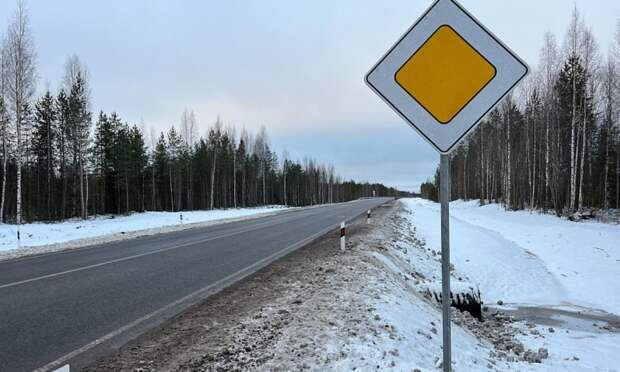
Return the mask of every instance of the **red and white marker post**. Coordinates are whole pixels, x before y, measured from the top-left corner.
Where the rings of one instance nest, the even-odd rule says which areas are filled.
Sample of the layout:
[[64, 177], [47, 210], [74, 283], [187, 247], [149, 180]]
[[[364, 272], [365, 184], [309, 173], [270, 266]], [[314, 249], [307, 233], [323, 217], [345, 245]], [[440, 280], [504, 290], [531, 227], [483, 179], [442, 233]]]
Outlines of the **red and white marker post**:
[[346, 226], [344, 221], [342, 221], [340, 227], [340, 245], [341, 251], [345, 251], [346, 237]]

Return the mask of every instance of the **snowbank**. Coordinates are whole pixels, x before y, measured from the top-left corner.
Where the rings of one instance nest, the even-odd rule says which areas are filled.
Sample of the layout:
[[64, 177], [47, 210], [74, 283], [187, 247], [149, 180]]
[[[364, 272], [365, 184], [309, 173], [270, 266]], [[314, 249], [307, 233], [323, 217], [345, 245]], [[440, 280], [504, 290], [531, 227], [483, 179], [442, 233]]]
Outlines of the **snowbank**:
[[[593, 222], [575, 223], [552, 216], [524, 211], [507, 212], [499, 205], [493, 204], [480, 207], [477, 202], [454, 201], [450, 205], [451, 223], [451, 254], [453, 264], [480, 286], [484, 301], [494, 303], [499, 300], [512, 305], [539, 305], [574, 308], [582, 307], [620, 314], [620, 288], [617, 284], [620, 267], [620, 226]], [[405, 199], [404, 203], [413, 213], [409, 215], [410, 221], [416, 226], [418, 235], [433, 249], [440, 251], [440, 204], [421, 199]]]
[[[453, 312], [453, 361], [455, 369], [461, 371], [495, 370], [542, 371], [617, 371], [620, 348], [619, 317], [608, 313], [617, 309], [618, 294], [617, 283], [610, 280], [618, 275], [618, 241], [619, 227], [597, 223], [574, 223], [554, 217], [522, 212], [506, 212], [497, 205], [480, 207], [470, 202], [455, 202], [451, 204], [452, 283], [473, 282], [479, 285], [483, 299], [490, 306], [483, 323], [472, 322]], [[428, 281], [437, 282], [441, 276], [439, 210], [438, 204], [419, 199], [402, 200], [406, 208], [401, 214], [403, 220], [394, 222], [399, 231], [382, 238], [387, 249], [382, 251], [383, 262], [389, 259], [388, 271], [398, 274], [413, 288], [423, 288]], [[420, 370], [432, 370], [432, 361], [440, 356], [441, 328], [439, 307], [431, 308], [435, 313], [423, 311], [425, 304], [393, 285], [387, 285], [379, 305], [381, 317], [393, 325], [403, 339], [392, 340], [381, 346], [384, 352], [390, 350], [390, 342], [398, 345], [400, 356], [397, 365], [426, 367]], [[574, 266], [584, 282], [576, 287], [574, 277], [560, 275]], [[424, 323], [431, 321], [437, 332], [423, 330]], [[530, 305], [531, 314], [523, 314], [523, 305]], [[493, 306], [498, 299], [504, 300], [504, 306]], [[528, 364], [528, 352], [536, 362]], [[610, 255], [599, 255], [600, 249], [606, 250]], [[429, 336], [425, 342], [420, 334]], [[590, 285], [592, 294], [585, 290]], [[479, 336], [474, 338], [467, 330]], [[594, 308], [584, 306], [593, 303]], [[541, 352], [546, 356], [538, 359]]]
[[91, 218], [86, 220], [74, 219], [59, 223], [37, 223], [25, 224], [21, 226], [21, 249], [17, 249], [16, 232], [16, 225], [0, 224], [0, 252], [7, 251], [13, 255], [30, 247], [48, 246], [89, 239], [114, 236], [119, 234], [135, 236], [138, 231], [147, 234], [159, 232], [165, 227], [169, 230], [195, 226], [199, 224], [232, 219], [247, 218], [256, 215], [281, 211], [286, 208], [278, 206], [271, 206], [259, 208], [247, 208], [220, 210], [175, 212], [154, 212], [136, 213], [126, 216], [102, 216]]

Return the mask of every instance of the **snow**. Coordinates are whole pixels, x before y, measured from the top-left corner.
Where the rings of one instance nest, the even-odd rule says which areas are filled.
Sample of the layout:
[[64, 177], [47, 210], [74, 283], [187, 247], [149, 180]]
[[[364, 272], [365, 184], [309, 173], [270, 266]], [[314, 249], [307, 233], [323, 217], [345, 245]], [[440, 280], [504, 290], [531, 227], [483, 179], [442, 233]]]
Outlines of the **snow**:
[[85, 240], [90, 238], [91, 242], [102, 242], [102, 237], [110, 238], [121, 235], [135, 236], [198, 226], [207, 223], [225, 220], [247, 218], [258, 215], [277, 212], [286, 209], [278, 206], [271, 206], [259, 208], [246, 208], [219, 210], [172, 212], [154, 212], [136, 213], [126, 216], [100, 216], [84, 220], [74, 219], [59, 223], [33, 223], [21, 225], [21, 248], [17, 249], [16, 230], [16, 225], [0, 224], [0, 252], [5, 251], [13, 256], [20, 251], [25, 251], [32, 247], [48, 246], [55, 245], [59, 247], [66, 243], [75, 242], [86, 243]]
[[[479, 207], [476, 201], [455, 201], [450, 204], [451, 252], [452, 263], [479, 285], [486, 303], [501, 300], [506, 304], [523, 305], [540, 305], [573, 308], [584, 307], [620, 315], [620, 289], [615, 283], [620, 272], [620, 226], [594, 222], [572, 222], [549, 215], [519, 211], [507, 212], [496, 203]], [[440, 251], [439, 204], [421, 199], [408, 199], [403, 202], [412, 212], [411, 221], [417, 228], [418, 235], [425, 239], [428, 246]]]
[[[541, 363], [514, 362], [501, 358], [493, 363], [493, 370], [546, 371], [568, 370], [573, 371], [619, 371], [618, 364], [620, 352], [620, 291], [617, 280], [620, 269], [620, 226], [594, 222], [572, 222], [549, 215], [519, 211], [506, 212], [500, 205], [479, 206], [477, 202], [454, 201], [450, 204], [451, 256], [454, 266], [453, 281], [473, 282], [479, 286], [483, 301], [491, 307], [491, 312], [500, 310], [521, 320], [510, 325], [518, 331], [515, 337], [526, 349], [537, 350], [542, 347], [549, 351], [549, 357]], [[407, 210], [403, 215], [407, 222], [400, 225], [404, 233], [393, 245], [398, 251], [389, 253], [393, 261], [406, 260], [413, 269], [432, 281], [440, 278], [440, 224], [440, 209], [439, 204], [420, 199], [404, 199], [403, 203]], [[455, 367], [460, 371], [487, 370], [485, 359], [476, 358], [474, 353], [491, 349], [478, 339], [461, 335], [459, 328], [453, 325], [453, 344]], [[391, 319], [396, 328], [401, 328], [404, 335], [416, 326], [417, 318], [422, 312], [397, 292], [389, 296], [381, 316]], [[419, 361], [424, 359], [424, 352], [413, 350], [405, 359]], [[416, 311], [416, 317], [401, 317], [399, 308], [412, 307], [409, 311]], [[425, 347], [433, 349], [440, 340], [429, 341]], [[398, 265], [392, 264], [385, 267], [393, 271]], [[493, 305], [499, 300], [503, 300], [503, 306]]]
[[[394, 286], [384, 294], [380, 300], [375, 305], [384, 322], [393, 326], [393, 335], [382, 336], [376, 347], [366, 346], [367, 350], [365, 354], [376, 360], [381, 360], [385, 351], [395, 360], [395, 371], [412, 371], [417, 368], [423, 371], [436, 370], [442, 355], [441, 313], [434, 307], [417, 297], [405, 288]], [[453, 352], [453, 367], [458, 371], [473, 371], [486, 368], [488, 355], [492, 348], [489, 344], [481, 341], [465, 329], [459, 326], [452, 326]]]
[[[337, 234], [329, 235], [308, 249], [298, 251], [273, 266], [255, 281], [249, 280], [246, 289], [220, 301], [214, 309], [229, 308], [237, 317], [222, 316], [219, 311], [207, 311], [192, 320], [204, 332], [190, 348], [182, 347], [181, 367], [154, 368], [165, 370], [188, 369], [255, 370], [364, 371], [440, 371], [442, 356], [442, 316], [439, 304], [427, 291], [440, 292], [439, 205], [418, 199], [396, 201], [391, 208], [378, 208], [370, 225], [359, 219], [352, 223], [346, 251], [340, 251]], [[566, 265], [563, 258], [554, 262], [552, 255], [543, 255], [544, 244], [557, 243], [537, 235], [535, 227], [530, 228], [519, 219], [539, 218], [533, 225], [564, 232], [587, 227], [594, 231], [603, 230], [612, 243], [605, 246], [593, 237], [582, 236], [580, 242], [595, 242], [597, 247], [608, 248], [613, 244], [615, 225], [570, 223], [550, 216], [541, 216], [525, 212], [507, 213], [497, 206], [478, 207], [475, 203], [457, 202], [453, 204], [452, 232], [453, 252], [452, 293], [469, 292], [478, 288], [489, 309], [483, 313], [484, 322], [452, 308], [452, 358], [454, 371], [587, 371], [617, 371], [620, 352], [620, 317], [583, 306], [596, 299], [582, 300], [565, 277], [558, 278], [549, 267]], [[605, 270], [595, 255], [581, 252], [578, 257], [588, 257], [592, 264], [587, 270]], [[580, 248], [577, 241], [565, 240], [560, 243], [568, 250]], [[150, 360], [132, 347], [130, 352], [138, 360]], [[224, 336], [216, 331], [221, 324], [226, 331]], [[499, 298], [506, 302], [504, 306], [493, 305]], [[595, 308], [604, 307], [606, 301], [600, 300]], [[244, 306], [229, 306], [240, 301]], [[614, 291], [612, 283], [605, 288]], [[172, 332], [183, 328], [177, 325]]]
[[[475, 202], [455, 201], [451, 205], [452, 292], [467, 291], [478, 287], [483, 301], [490, 307], [483, 323], [453, 308], [452, 337], [453, 367], [455, 371], [619, 371], [620, 338], [620, 296], [617, 281], [620, 270], [620, 226], [593, 222], [572, 222], [552, 216], [523, 211], [507, 212], [499, 205], [480, 206]], [[441, 369], [442, 345], [441, 311], [438, 303], [423, 294], [428, 288], [438, 292], [441, 275], [439, 205], [422, 199], [403, 199], [389, 212], [378, 212], [365, 233], [352, 233], [344, 253], [338, 249], [337, 238], [332, 239], [334, 254], [322, 254], [294, 265], [299, 271], [284, 281], [288, 292], [280, 293], [276, 302], [260, 308], [259, 314], [249, 313], [247, 321], [240, 322], [239, 337], [254, 345], [257, 336], [278, 340], [269, 347], [274, 357], [265, 363], [264, 370], [296, 370], [333, 371], [350, 370], [437, 371]], [[69, 221], [58, 224], [33, 224], [23, 226], [24, 244], [59, 244], [123, 232], [160, 231], [168, 226], [183, 228], [233, 218], [244, 218], [281, 210], [272, 208], [182, 213], [185, 225], [179, 227], [179, 213], [145, 213], [122, 217]], [[14, 226], [0, 226], [0, 250], [14, 248]], [[537, 363], [524, 362], [524, 352], [535, 352], [548, 351], [548, 357]], [[520, 352], [505, 347], [516, 343], [523, 348]], [[265, 355], [262, 351], [255, 360], [263, 360]], [[245, 359], [250, 352], [242, 351]], [[501, 299], [503, 306], [495, 305]]]

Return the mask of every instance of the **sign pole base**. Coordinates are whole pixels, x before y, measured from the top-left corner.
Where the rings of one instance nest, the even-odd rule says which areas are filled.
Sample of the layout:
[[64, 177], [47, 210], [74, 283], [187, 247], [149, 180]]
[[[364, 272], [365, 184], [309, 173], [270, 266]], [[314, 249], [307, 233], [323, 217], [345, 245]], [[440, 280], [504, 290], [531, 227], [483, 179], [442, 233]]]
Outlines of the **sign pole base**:
[[451, 334], [450, 311], [451, 302], [450, 287], [450, 263], [449, 230], [449, 204], [450, 198], [449, 159], [449, 155], [442, 154], [440, 157], [440, 192], [441, 214], [441, 239], [442, 285], [442, 302], [443, 318], [442, 322], [443, 338], [443, 372], [451, 372]]

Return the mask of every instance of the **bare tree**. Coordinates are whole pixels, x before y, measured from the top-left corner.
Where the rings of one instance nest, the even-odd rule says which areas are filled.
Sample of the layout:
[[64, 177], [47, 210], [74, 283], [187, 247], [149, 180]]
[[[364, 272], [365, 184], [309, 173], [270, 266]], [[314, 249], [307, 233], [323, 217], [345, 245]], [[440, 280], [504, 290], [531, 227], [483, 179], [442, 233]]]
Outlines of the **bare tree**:
[[187, 108], [185, 108], [182, 115], [181, 120], [181, 134], [186, 146], [189, 147], [193, 146], [196, 141], [197, 135], [197, 123], [194, 111]]
[[611, 138], [617, 114], [617, 110], [615, 105], [616, 97], [616, 92], [618, 85], [618, 77], [611, 52], [604, 67], [602, 82], [603, 118], [601, 136], [604, 143], [605, 160], [603, 172], [603, 206], [605, 209], [609, 208], [611, 195], [609, 174], [611, 162], [611, 146], [612, 140]]
[[183, 151], [186, 164], [185, 165], [187, 176], [186, 198], [187, 202], [187, 207], [191, 209], [192, 207], [193, 194], [192, 190], [193, 186], [193, 177], [192, 168], [189, 160], [193, 151], [194, 144], [196, 143], [197, 133], [197, 124], [195, 114], [193, 110], [189, 110], [185, 107], [181, 119], [181, 135], [183, 139]]
[[[617, 77], [620, 77], [620, 20], [617, 21], [615, 38], [610, 51], [610, 58], [612, 61], [612, 67]], [[616, 189], [616, 203], [615, 208], [620, 210], [620, 119], [616, 126], [615, 130], [617, 147], [616, 150]], [[615, 98], [616, 102], [620, 102], [620, 81], [617, 81], [615, 85]]]
[[511, 110], [512, 100], [511, 95], [508, 95], [506, 99], [503, 101], [502, 108], [504, 114], [506, 135], [505, 141], [506, 145], [506, 163], [505, 167], [506, 171], [505, 186], [504, 185], [505, 193], [505, 205], [507, 209], [511, 209], [512, 205], [511, 193], [512, 189], [511, 164], [511, 136], [510, 132], [511, 126]]
[[258, 133], [255, 140], [255, 152], [258, 156], [260, 164], [260, 169], [262, 184], [262, 199], [264, 205], [268, 204], [267, 203], [267, 198], [266, 181], [267, 171], [269, 159], [269, 139], [266, 130], [265, 126], [261, 126], [261, 128]]
[[212, 162], [210, 179], [211, 179], [210, 197], [210, 201], [209, 208], [212, 209], [214, 208], [215, 180], [218, 148], [220, 147], [220, 140], [222, 128], [222, 123], [219, 116], [216, 121], [215, 127], [212, 131], [209, 136], [209, 145], [211, 148]]
[[156, 133], [152, 126], [150, 129], [150, 140], [151, 162], [151, 210], [156, 210], [156, 190], [157, 192], [155, 177], [155, 151], [157, 142], [157, 138]]
[[23, 155], [22, 142], [22, 127], [27, 124], [24, 109], [30, 102], [34, 94], [36, 77], [34, 45], [30, 30], [28, 14], [24, 2], [19, 0], [13, 19], [8, 26], [5, 48], [6, 52], [5, 56], [7, 68], [7, 95], [13, 117], [16, 135], [16, 163], [17, 175], [16, 216], [18, 243], [19, 245], [19, 227], [21, 223], [22, 215], [22, 159]]
[[88, 212], [87, 206], [88, 202], [88, 181], [86, 169], [86, 158], [90, 135], [91, 124], [90, 105], [90, 90], [88, 84], [88, 70], [85, 64], [81, 62], [77, 55], [73, 55], [68, 57], [65, 63], [65, 72], [63, 83], [65, 91], [69, 92], [70, 108], [71, 113], [68, 131], [70, 136], [74, 166], [78, 179], [74, 184], [79, 185], [80, 205], [81, 217], [86, 219]]
[[[577, 179], [577, 157], [576, 140], [577, 110], [577, 87], [576, 74], [572, 73], [572, 103], [571, 126], [570, 151], [570, 194], [569, 207], [572, 212], [575, 208]], [[572, 15], [570, 25], [567, 33], [566, 42], [569, 56], [574, 57], [578, 56], [578, 52], [581, 20], [579, 13], [575, 5]]]
[[[554, 116], [555, 89], [554, 88], [556, 83], [559, 70], [559, 56], [556, 39], [550, 32], [546, 32], [544, 38], [544, 43], [540, 55], [540, 73], [542, 78], [540, 79], [543, 102], [544, 118], [545, 122], [544, 135], [545, 146], [544, 155], [544, 190], [542, 198], [546, 201], [550, 188], [550, 174], [551, 158], [550, 133], [552, 126], [552, 120]], [[542, 208], [547, 208], [545, 203]]]
[[1, 43], [0, 46], [0, 133], [2, 145], [2, 186], [0, 206], [0, 222], [4, 224], [4, 215], [6, 195], [7, 171], [7, 167], [9, 155], [8, 153], [10, 116], [7, 105], [6, 92], [8, 67], [7, 42], [2, 38], [0, 38]]
[[[585, 90], [589, 90], [589, 97], [595, 97], [598, 87], [600, 60], [598, 45], [590, 28], [583, 24], [581, 25], [581, 39], [580, 52], [588, 85]], [[586, 155], [589, 145], [587, 131], [589, 117], [587, 117], [588, 94], [584, 94], [580, 103], [581, 111], [581, 139], [582, 139], [579, 175], [578, 205], [578, 209], [583, 209], [583, 195]]]
[[232, 190], [233, 208], [237, 208], [237, 150], [236, 152], [237, 146], [237, 137], [236, 130], [235, 125], [228, 127], [227, 131], [231, 144], [232, 166]]

